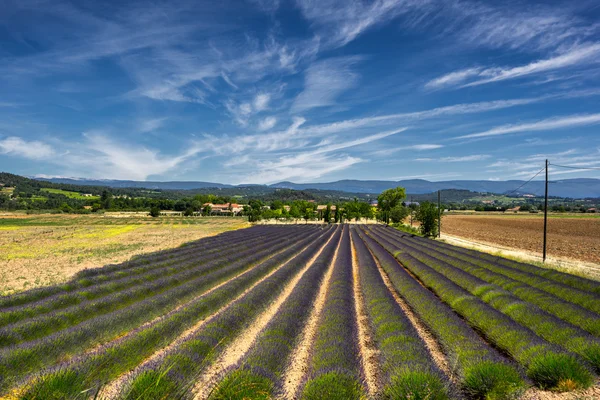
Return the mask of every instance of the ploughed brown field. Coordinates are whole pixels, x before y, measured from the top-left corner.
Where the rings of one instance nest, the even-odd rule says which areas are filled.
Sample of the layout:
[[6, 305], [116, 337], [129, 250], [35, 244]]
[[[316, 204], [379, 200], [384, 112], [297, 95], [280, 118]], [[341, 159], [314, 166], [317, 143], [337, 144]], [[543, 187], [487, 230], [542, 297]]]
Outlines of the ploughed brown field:
[[[539, 216], [491, 215], [445, 215], [442, 220], [442, 232], [451, 235], [458, 236], [476, 241], [484, 242], [541, 253], [543, 240], [543, 218]], [[548, 239], [547, 250], [549, 255], [569, 258], [589, 262], [600, 263], [600, 218], [595, 217], [585, 218], [580, 217], [574, 218], [563, 217], [555, 218], [550, 217], [548, 221]]]

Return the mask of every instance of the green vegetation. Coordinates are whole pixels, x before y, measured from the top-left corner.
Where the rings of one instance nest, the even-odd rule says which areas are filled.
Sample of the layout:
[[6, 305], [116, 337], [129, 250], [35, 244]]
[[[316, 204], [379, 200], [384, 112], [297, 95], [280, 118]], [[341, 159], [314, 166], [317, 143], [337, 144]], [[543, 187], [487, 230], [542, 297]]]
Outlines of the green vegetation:
[[88, 196], [84, 196], [83, 194], [76, 192], [59, 189], [49, 188], [41, 188], [40, 191], [55, 194], [63, 195], [67, 197], [82, 200], [96, 200], [100, 198], [99, 196], [94, 196], [92, 195]]
[[440, 216], [440, 211], [437, 206], [433, 203], [429, 202], [425, 202], [419, 206], [415, 214], [415, 220], [420, 222], [420, 230], [421, 234], [427, 237], [433, 237], [437, 236], [438, 232], [438, 223]]

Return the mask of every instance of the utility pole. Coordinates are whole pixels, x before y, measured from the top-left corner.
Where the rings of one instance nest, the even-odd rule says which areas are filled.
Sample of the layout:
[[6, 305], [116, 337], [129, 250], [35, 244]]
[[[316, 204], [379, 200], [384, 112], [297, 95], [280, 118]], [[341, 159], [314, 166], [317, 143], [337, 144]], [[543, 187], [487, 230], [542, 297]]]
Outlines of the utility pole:
[[409, 204], [410, 214], [410, 222], [411, 228], [413, 225], [413, 198], [411, 195], [410, 206]]
[[441, 192], [442, 191], [438, 190], [438, 238], [442, 237], [441, 236]]
[[546, 159], [546, 163], [545, 165], [546, 169], [545, 180], [545, 195], [544, 218], [544, 222], [543, 243], [543, 262], [547, 261], [546, 260], [547, 250], [547, 226], [548, 204], [548, 159]]

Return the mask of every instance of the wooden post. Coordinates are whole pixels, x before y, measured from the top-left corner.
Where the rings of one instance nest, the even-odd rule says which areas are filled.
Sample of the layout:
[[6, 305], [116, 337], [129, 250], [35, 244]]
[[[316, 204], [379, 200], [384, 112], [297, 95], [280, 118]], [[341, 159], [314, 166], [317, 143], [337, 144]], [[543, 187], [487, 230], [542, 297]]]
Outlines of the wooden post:
[[442, 237], [441, 236], [441, 192], [442, 191], [438, 190], [438, 238]]
[[548, 205], [548, 159], [546, 159], [546, 164], [545, 187], [545, 198], [544, 217], [544, 221], [543, 244], [543, 262], [547, 261], [546, 260], [547, 252], [547, 227]]

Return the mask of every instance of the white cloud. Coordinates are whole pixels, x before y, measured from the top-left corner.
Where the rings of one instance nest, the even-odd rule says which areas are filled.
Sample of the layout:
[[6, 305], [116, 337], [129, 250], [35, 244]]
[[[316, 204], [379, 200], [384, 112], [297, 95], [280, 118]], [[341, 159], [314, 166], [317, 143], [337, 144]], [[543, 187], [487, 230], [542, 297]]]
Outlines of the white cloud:
[[168, 119], [166, 118], [155, 118], [153, 119], [146, 119], [139, 122], [139, 126], [138, 130], [141, 132], [146, 133], [151, 132], [158, 129], [164, 125], [164, 122]]
[[444, 147], [444, 145], [434, 144], [417, 144], [419, 145], [406, 146], [407, 149], [415, 150], [420, 151], [425, 150], [429, 150], [438, 149]]
[[296, 0], [304, 16], [318, 28], [321, 37], [325, 38], [329, 46], [338, 47], [343, 46], [352, 41], [364, 32], [376, 26], [388, 22], [400, 14], [415, 9], [419, 9], [428, 2], [418, 2], [402, 0], [377, 0], [365, 2], [361, 1], [329, 0]]
[[486, 137], [510, 134], [524, 132], [543, 131], [560, 129], [570, 127], [592, 125], [600, 123], [600, 114], [589, 114], [587, 115], [577, 115], [565, 117], [555, 117], [531, 123], [506, 125], [494, 128], [483, 132], [465, 135], [454, 138], [456, 139], [462, 139]]
[[0, 140], [0, 153], [8, 155], [22, 157], [34, 160], [46, 159], [52, 157], [55, 153], [54, 149], [48, 144], [38, 141], [26, 141], [19, 137], [7, 137], [7, 138]]
[[379, 116], [347, 120], [326, 124], [312, 126], [305, 128], [304, 133], [309, 134], [321, 135], [369, 126], [386, 125], [384, 124], [394, 123], [399, 120], [419, 120], [449, 115], [461, 115], [485, 112], [541, 102], [550, 98], [548, 95], [543, 97], [492, 101], [488, 102], [470, 103], [452, 105], [421, 111], [406, 113], [391, 114]]
[[278, 120], [274, 117], [267, 117], [265, 118], [259, 122], [258, 129], [261, 131], [269, 130], [273, 128], [276, 124]]
[[[224, 165], [232, 169], [233, 174], [236, 167], [241, 173], [241, 177], [235, 173], [235, 179], [245, 183], [269, 183], [292, 179], [296, 181], [303, 182], [318, 178], [332, 172], [345, 169], [364, 160], [359, 157], [341, 153], [340, 151], [373, 142], [406, 131], [405, 127], [391, 131], [383, 132], [349, 140], [336, 140], [326, 144], [318, 143], [310, 151], [308, 145], [299, 145], [299, 142], [294, 142], [295, 146], [288, 149], [282, 153], [280, 148], [268, 148], [263, 145], [262, 153], [256, 153], [251, 157], [246, 157], [241, 161], [228, 162]], [[253, 173], [246, 173], [249, 169]], [[296, 121], [296, 126], [301, 121]]]
[[256, 95], [254, 99], [253, 104], [254, 110], [258, 112], [266, 110], [268, 108], [271, 97], [269, 94], [263, 93], [259, 93], [261, 94]]
[[468, 87], [475, 86], [527, 76], [541, 73], [551, 71], [593, 63], [600, 62], [600, 43], [581, 45], [554, 57], [535, 61], [525, 65], [516, 67], [492, 68], [471, 68], [453, 72], [432, 80], [425, 84], [426, 89], [434, 89], [443, 87], [454, 86], [461, 84], [470, 78], [476, 78], [476, 80], [462, 85], [462, 87]]
[[418, 145], [413, 145], [396, 147], [379, 150], [372, 153], [374, 155], [385, 156], [390, 155], [397, 152], [405, 150], [412, 151], [422, 151], [433, 150], [445, 147], [444, 145], [436, 144], [416, 144]]
[[161, 174], [174, 170], [199, 153], [201, 149], [195, 145], [189, 146], [187, 150], [177, 155], [161, 155], [159, 151], [146, 148], [136, 144], [129, 144], [115, 141], [104, 132], [100, 131], [90, 131], [84, 133], [85, 142], [71, 149], [68, 153], [54, 161], [79, 174], [84, 170], [90, 177], [121, 179], [146, 180], [149, 176]]
[[296, 113], [318, 107], [331, 106], [335, 104], [338, 96], [345, 91], [355, 86], [358, 79], [358, 74], [352, 71], [351, 66], [361, 59], [357, 57], [342, 57], [329, 59], [315, 63], [308, 68], [305, 74], [305, 80], [304, 89], [295, 100], [292, 106], [292, 112]]
[[586, 24], [585, 20], [579, 18], [573, 15], [567, 7], [550, 7], [541, 5], [529, 4], [525, 7], [516, 7], [509, 3], [494, 2], [490, 3], [465, 1], [449, 1], [450, 9], [456, 17], [453, 23], [465, 28], [458, 33], [458, 39], [462, 43], [466, 43], [494, 48], [506, 47], [514, 50], [519, 49], [529, 49], [534, 50], [555, 49], [561, 45], [579, 42], [592, 35], [595, 29]]
[[[268, 163], [262, 163], [257, 166], [258, 170], [256, 172], [242, 176], [240, 183], [267, 184], [287, 180], [293, 180], [300, 183], [309, 182], [336, 171], [344, 170], [364, 160], [356, 157], [346, 156], [320, 156], [311, 158], [307, 157], [301, 162], [293, 164], [284, 159], [280, 162]], [[284, 166], [280, 164], [289, 164]]]
[[490, 158], [492, 156], [485, 154], [479, 154], [475, 155], [464, 156], [452, 157], [448, 157], [434, 158], [436, 159], [430, 158], [420, 158], [414, 159], [414, 161], [427, 162], [448, 162], [452, 163], [457, 162], [467, 162], [480, 161], [485, 160]]
[[473, 76], [477, 76], [481, 73], [481, 68], [470, 68], [452, 72], [430, 81], [425, 84], [425, 88], [430, 89], [436, 89], [447, 86], [453, 86], [461, 83]]

